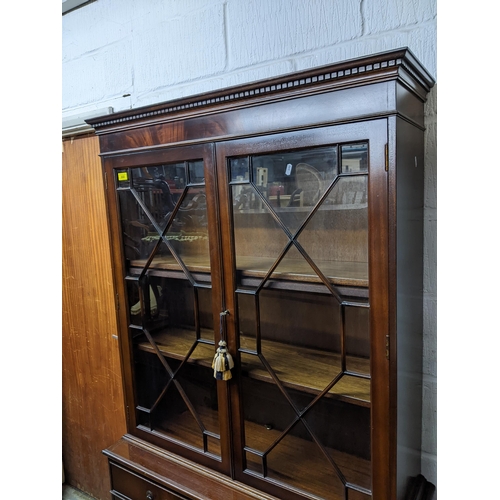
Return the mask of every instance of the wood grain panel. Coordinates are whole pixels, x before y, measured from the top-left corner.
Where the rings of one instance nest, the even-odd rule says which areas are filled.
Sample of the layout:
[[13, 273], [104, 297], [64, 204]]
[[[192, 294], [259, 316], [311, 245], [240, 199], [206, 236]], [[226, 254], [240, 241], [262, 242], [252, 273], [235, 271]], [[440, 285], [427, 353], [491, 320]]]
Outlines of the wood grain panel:
[[101, 136], [101, 153], [105, 154], [110, 152], [132, 150], [140, 148], [187, 143], [201, 139], [207, 141], [224, 140], [247, 136], [269, 134], [276, 130], [291, 130], [321, 124], [331, 124], [337, 121], [345, 121], [362, 115], [369, 116], [395, 111], [387, 97], [391, 84], [384, 82], [371, 85], [369, 94], [363, 87], [304, 97], [291, 103], [287, 101], [266, 103], [261, 106], [242, 109], [233, 109], [201, 116], [188, 116], [183, 120], [154, 124], [147, 127], [135, 127], [128, 130], [112, 131]]
[[62, 299], [63, 303], [62, 360], [62, 443], [66, 482], [102, 500], [109, 498], [110, 483], [107, 461], [101, 451], [120, 438], [126, 431], [119, 361], [118, 343], [116, 339], [116, 322], [104, 194], [98, 140], [95, 136], [63, 140], [62, 179], [62, 261], [63, 268]]

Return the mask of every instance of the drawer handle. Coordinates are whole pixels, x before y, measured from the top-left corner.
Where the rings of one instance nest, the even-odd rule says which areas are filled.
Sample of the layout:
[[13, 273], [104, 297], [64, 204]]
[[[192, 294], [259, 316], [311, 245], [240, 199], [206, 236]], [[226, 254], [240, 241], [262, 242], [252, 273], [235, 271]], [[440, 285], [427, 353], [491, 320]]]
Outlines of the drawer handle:
[[152, 492], [148, 490], [146, 493], [146, 499], [149, 500], [154, 500], [154, 496]]

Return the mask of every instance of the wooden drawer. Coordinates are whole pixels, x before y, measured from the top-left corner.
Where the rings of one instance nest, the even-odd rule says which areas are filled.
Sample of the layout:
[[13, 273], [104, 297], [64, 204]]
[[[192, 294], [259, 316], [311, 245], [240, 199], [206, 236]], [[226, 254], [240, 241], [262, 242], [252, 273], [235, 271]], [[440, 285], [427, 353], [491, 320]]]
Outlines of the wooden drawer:
[[124, 500], [172, 500], [187, 499], [179, 495], [167, 490], [144, 478], [114, 463], [110, 463], [110, 469], [112, 490], [113, 498]]

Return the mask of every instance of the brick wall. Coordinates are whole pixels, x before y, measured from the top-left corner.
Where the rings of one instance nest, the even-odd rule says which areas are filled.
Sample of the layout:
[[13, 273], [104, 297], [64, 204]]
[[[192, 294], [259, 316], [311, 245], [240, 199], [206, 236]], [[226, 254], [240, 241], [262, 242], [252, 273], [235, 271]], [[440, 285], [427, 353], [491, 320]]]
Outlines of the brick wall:
[[[300, 70], [381, 51], [408, 46], [436, 80], [436, 0], [239, 0], [98, 0], [63, 16], [62, 24], [63, 32], [63, 120], [110, 106], [118, 111]], [[425, 164], [426, 186], [425, 216], [424, 359], [422, 471], [430, 481], [436, 483], [436, 311], [437, 307], [436, 288], [436, 206], [437, 148], [436, 144], [437, 90], [435, 85], [426, 104], [426, 149]]]

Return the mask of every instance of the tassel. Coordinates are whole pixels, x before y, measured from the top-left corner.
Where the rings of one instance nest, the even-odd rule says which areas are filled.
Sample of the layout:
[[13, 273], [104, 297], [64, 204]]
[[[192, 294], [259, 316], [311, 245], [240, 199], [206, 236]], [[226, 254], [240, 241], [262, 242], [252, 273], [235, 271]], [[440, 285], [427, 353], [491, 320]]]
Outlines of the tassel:
[[232, 357], [227, 350], [225, 341], [221, 340], [219, 343], [219, 346], [216, 352], [212, 363], [212, 367], [214, 370], [214, 377], [218, 380], [224, 380], [226, 381], [232, 378], [232, 375], [230, 370], [234, 367], [234, 363]]

